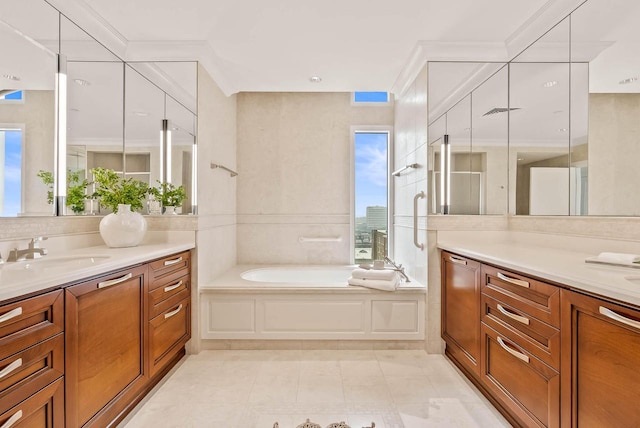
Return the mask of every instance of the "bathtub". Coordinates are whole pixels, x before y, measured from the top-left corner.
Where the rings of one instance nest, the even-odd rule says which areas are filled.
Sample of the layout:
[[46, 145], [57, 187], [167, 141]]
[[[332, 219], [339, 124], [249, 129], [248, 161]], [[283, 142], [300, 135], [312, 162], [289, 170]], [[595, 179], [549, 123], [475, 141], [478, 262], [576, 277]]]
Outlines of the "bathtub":
[[200, 284], [201, 339], [263, 339], [286, 340], [292, 339], [333, 340], [423, 340], [425, 335], [426, 286], [414, 282], [402, 283], [396, 291], [389, 292], [348, 285], [347, 280], [355, 266], [260, 266], [238, 265], [209, 284]]

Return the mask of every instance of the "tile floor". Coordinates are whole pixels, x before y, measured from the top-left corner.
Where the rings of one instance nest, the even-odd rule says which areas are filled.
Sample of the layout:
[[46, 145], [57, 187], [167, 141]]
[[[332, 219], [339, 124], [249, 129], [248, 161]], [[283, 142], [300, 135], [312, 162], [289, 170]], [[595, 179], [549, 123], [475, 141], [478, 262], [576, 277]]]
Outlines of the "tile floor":
[[122, 426], [128, 428], [212, 427], [219, 428], [272, 428], [277, 421], [280, 428], [295, 428], [308, 419], [324, 427], [332, 423], [344, 421], [353, 428], [369, 427], [373, 421], [376, 428], [471, 427], [510, 427], [499, 414], [444, 356], [429, 355], [422, 351], [204, 351], [186, 358], [181, 363]]

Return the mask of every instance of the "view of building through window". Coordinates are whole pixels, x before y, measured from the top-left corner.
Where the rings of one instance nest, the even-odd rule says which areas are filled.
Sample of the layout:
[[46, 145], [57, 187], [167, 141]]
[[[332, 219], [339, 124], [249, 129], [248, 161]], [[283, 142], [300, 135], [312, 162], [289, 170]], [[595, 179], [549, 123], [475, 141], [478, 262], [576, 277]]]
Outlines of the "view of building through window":
[[385, 103], [389, 102], [389, 94], [386, 92], [354, 92], [354, 102], [359, 103]]
[[355, 210], [354, 233], [355, 263], [370, 262], [377, 259], [383, 259], [387, 252], [388, 208], [388, 156], [389, 136], [388, 132], [356, 132], [354, 152], [355, 164], [355, 179], [354, 200]]
[[0, 129], [0, 171], [4, 171], [4, 174], [0, 174], [0, 216], [15, 216], [21, 213], [21, 176], [22, 154], [22, 130], [16, 130]]

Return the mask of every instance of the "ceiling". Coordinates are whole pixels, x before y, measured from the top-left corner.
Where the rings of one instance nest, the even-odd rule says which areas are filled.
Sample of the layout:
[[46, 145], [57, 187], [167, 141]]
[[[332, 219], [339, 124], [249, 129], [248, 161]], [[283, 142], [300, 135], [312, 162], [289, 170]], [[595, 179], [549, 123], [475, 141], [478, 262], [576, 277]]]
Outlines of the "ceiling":
[[[456, 42], [494, 42], [502, 44], [533, 16], [553, 0], [496, 0], [480, 2], [476, 0], [402, 0], [391, 2], [387, 0], [327, 0], [320, 2], [293, 0], [272, 0], [267, 2], [254, 0], [213, 1], [209, 0], [73, 0], [78, 4], [83, 4], [93, 17], [110, 26], [112, 31], [131, 45], [158, 42], [205, 42], [214, 56], [217, 69], [214, 78], [227, 82], [232, 91], [334, 91], [377, 90], [390, 91], [419, 41]], [[52, 2], [57, 8], [74, 2], [58, 0]], [[310, 76], [321, 76], [322, 83], [310, 83]]]

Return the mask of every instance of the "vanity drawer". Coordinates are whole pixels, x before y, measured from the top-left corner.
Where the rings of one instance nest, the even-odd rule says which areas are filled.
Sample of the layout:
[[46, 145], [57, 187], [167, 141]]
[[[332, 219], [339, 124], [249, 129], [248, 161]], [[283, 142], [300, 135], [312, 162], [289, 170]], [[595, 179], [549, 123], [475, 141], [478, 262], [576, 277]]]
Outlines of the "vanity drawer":
[[541, 361], [510, 337], [499, 333], [486, 325], [482, 323], [481, 330], [482, 343], [481, 374], [481, 381], [492, 394], [499, 401], [516, 417], [521, 421], [523, 426], [532, 427], [560, 427], [560, 377], [558, 372]]
[[11, 406], [26, 399], [31, 395], [64, 375], [64, 335], [60, 334], [0, 361], [0, 412], [4, 412]]
[[21, 402], [8, 410], [0, 411], [0, 426], [5, 427], [54, 428], [65, 426], [64, 419], [64, 394], [63, 379], [61, 378], [42, 389], [27, 399]]
[[560, 288], [517, 273], [482, 264], [482, 293], [503, 302], [519, 312], [524, 312], [556, 328], [560, 328]]
[[154, 376], [159, 370], [175, 356], [191, 337], [191, 307], [190, 298], [187, 298], [166, 310], [162, 313], [149, 321], [149, 359], [150, 363], [149, 372], [150, 377]]
[[519, 337], [526, 345], [528, 351], [554, 368], [559, 370], [560, 362], [560, 330], [541, 321], [527, 313], [495, 299], [483, 293], [481, 300], [482, 322], [489, 326], [498, 332], [506, 335]]
[[157, 287], [154, 289], [149, 291], [149, 318], [151, 319], [175, 304], [184, 299], [189, 297], [191, 289], [190, 282], [190, 275], [184, 275], [184, 276], [163, 282], [158, 281]]
[[160, 259], [153, 261], [149, 263], [149, 279], [151, 284], [155, 283], [158, 280], [170, 274], [184, 269], [185, 273], [190, 267], [190, 263], [191, 259], [189, 250], [181, 253], [176, 254]]
[[57, 290], [52, 292], [5, 305], [0, 307], [0, 359], [6, 358], [50, 337], [62, 332], [64, 328], [64, 303], [62, 290]]

